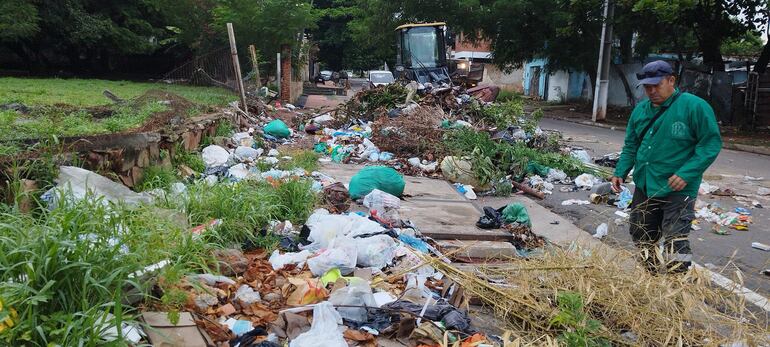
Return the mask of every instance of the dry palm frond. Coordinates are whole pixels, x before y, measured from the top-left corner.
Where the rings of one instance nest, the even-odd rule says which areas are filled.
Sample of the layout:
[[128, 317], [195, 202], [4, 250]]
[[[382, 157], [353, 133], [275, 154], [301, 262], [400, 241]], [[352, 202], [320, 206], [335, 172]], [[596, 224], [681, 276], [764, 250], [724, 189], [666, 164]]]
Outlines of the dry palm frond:
[[[745, 305], [743, 300], [711, 284], [707, 275], [694, 269], [682, 276], [653, 276], [639, 266], [629, 267], [627, 260], [631, 255], [627, 253], [601, 254], [595, 251], [589, 255], [575, 251], [566, 251], [556, 249], [536, 259], [511, 259], [509, 266], [479, 266], [474, 272], [465, 272], [447, 263], [426, 256], [423, 260], [462, 286], [467, 294], [473, 295], [494, 309], [497, 316], [505, 320], [512, 333], [511, 338], [521, 345], [544, 344], [563, 333], [565, 329], [549, 324], [560, 311], [556, 302], [559, 293], [578, 293], [582, 299], [588, 318], [601, 321], [601, 328], [591, 334], [617, 345], [676, 345], [691, 346], [729, 344], [741, 340], [751, 346], [770, 343], [766, 318], [756, 317]], [[625, 332], [631, 332], [636, 337], [630, 338]], [[504, 278], [505, 284], [498, 284]]]

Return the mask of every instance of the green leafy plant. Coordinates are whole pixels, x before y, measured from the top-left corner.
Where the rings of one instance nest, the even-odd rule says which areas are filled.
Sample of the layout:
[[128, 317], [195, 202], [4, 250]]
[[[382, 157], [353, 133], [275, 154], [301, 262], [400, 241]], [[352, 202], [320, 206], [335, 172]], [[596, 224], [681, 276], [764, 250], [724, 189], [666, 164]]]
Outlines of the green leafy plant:
[[319, 166], [318, 159], [319, 158], [318, 154], [312, 151], [305, 150], [287, 153], [285, 154], [293, 158], [287, 161], [283, 161], [279, 163], [278, 167], [283, 170], [291, 170], [297, 168], [301, 168], [309, 172], [317, 170]]
[[584, 309], [584, 304], [582, 296], [578, 293], [572, 292], [560, 292], [557, 296], [557, 304], [560, 311], [550, 321], [551, 325], [565, 329], [559, 337], [559, 340], [567, 346], [572, 347], [597, 347], [612, 346], [605, 338], [597, 336], [600, 330], [602, 325], [600, 321], [590, 318]]
[[180, 165], [185, 165], [197, 172], [203, 172], [205, 169], [205, 164], [200, 154], [196, 152], [187, 151], [181, 143], [178, 143], [175, 148], [174, 155], [172, 159], [172, 162], [176, 168]]

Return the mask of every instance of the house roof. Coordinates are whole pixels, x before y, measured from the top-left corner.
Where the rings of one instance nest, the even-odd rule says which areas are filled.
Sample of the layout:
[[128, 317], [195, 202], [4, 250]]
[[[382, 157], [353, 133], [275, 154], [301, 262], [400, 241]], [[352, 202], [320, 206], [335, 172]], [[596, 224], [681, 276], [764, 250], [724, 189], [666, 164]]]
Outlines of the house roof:
[[433, 22], [431, 23], [416, 23], [405, 24], [397, 27], [395, 30], [399, 30], [408, 28], [419, 27], [441, 26], [446, 26], [446, 22]]

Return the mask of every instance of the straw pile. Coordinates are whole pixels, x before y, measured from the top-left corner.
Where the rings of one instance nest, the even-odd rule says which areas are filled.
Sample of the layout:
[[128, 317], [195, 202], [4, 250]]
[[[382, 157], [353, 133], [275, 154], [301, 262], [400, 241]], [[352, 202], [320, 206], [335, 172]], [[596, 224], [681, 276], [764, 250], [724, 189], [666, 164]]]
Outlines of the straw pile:
[[[705, 274], [694, 270], [682, 276], [652, 276], [639, 266], [627, 267], [630, 254], [612, 255], [594, 253], [590, 255], [575, 251], [549, 250], [543, 257], [536, 259], [513, 259], [505, 265], [481, 265], [473, 272], [464, 272], [437, 259], [425, 257], [424, 261], [464, 287], [466, 293], [475, 297], [494, 309], [497, 317], [505, 320], [513, 336], [523, 345], [549, 345], [559, 338], [564, 343], [565, 332], [573, 336], [587, 325], [588, 320], [597, 320], [600, 326], [581, 330], [591, 341], [601, 341], [615, 345], [654, 346], [713, 346], [741, 341], [750, 346], [767, 345], [770, 341], [765, 317], [756, 317], [741, 299], [711, 284]], [[586, 316], [574, 327], [555, 323], [564, 308], [557, 305], [558, 297], [565, 292], [582, 297], [583, 307], [578, 309]]]

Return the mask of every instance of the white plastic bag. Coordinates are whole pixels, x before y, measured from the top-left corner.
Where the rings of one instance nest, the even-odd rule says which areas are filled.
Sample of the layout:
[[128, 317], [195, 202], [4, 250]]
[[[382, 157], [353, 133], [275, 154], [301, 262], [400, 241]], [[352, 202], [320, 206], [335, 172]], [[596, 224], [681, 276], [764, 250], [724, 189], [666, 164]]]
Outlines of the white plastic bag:
[[339, 235], [348, 236], [352, 237], [363, 234], [380, 232], [385, 230], [380, 224], [369, 219], [356, 214], [344, 215], [334, 215], [328, 214], [328, 211], [316, 211], [310, 216], [305, 224], [311, 231], [307, 239], [313, 243], [302, 248], [313, 251], [317, 251], [321, 249], [328, 248], [331, 241]]
[[295, 264], [299, 267], [302, 267], [306, 261], [312, 254], [312, 253], [306, 250], [300, 251], [302, 252], [280, 254], [279, 250], [274, 250], [269, 259], [269, 263], [270, 262], [274, 270], [280, 270], [285, 266], [289, 264]]
[[394, 251], [396, 247], [396, 242], [389, 235], [378, 235], [370, 237], [354, 239], [356, 244], [357, 252], [357, 265], [363, 267], [373, 267], [381, 269], [391, 264], [394, 257]]
[[333, 268], [338, 268], [343, 275], [347, 275], [353, 272], [356, 266], [357, 258], [357, 249], [355, 241], [349, 237], [339, 236], [330, 242], [329, 248], [323, 250], [307, 260], [307, 263], [314, 276], [321, 276]]
[[202, 158], [207, 168], [225, 166], [231, 154], [224, 148], [220, 146], [216, 145], [209, 145], [202, 150]]
[[576, 186], [579, 188], [584, 189], [589, 189], [591, 188], [597, 183], [598, 179], [594, 176], [590, 174], [585, 173], [576, 177], [574, 181]]
[[254, 161], [262, 154], [264, 150], [260, 148], [261, 149], [255, 149], [250, 147], [240, 146], [235, 149], [234, 154], [235, 158], [240, 161]]
[[[370, 307], [377, 307], [372, 291], [367, 282], [363, 281], [351, 281], [351, 284], [344, 288], [339, 289], [331, 293], [328, 302], [334, 305], [361, 306]], [[367, 319], [367, 309], [360, 307], [342, 307], [337, 309], [342, 318], [358, 322], [365, 322]]]
[[370, 209], [374, 206], [381, 206], [387, 209], [400, 209], [400, 199], [386, 192], [376, 189], [374, 189], [368, 194], [364, 197], [363, 202], [364, 206]]
[[561, 182], [566, 180], [567, 176], [565, 172], [561, 170], [552, 168], [549, 168], [549, 170], [546, 179], [547, 182]]
[[608, 234], [608, 225], [605, 223], [601, 223], [597, 228], [595, 234], [591, 235], [594, 237], [598, 239], [601, 239]]
[[313, 309], [313, 319], [310, 330], [301, 334], [296, 338], [290, 342], [289, 347], [315, 347], [319, 346], [330, 347], [349, 347], [339, 327], [342, 323], [342, 318], [330, 302], [325, 301], [316, 305]]
[[591, 158], [587, 151], [583, 150], [574, 150], [570, 152], [572, 156], [573, 157], [585, 163], [589, 163], [591, 162]]
[[254, 145], [255, 143], [254, 139], [250, 133], [246, 132], [240, 132], [242, 133], [237, 133], [233, 134], [232, 139], [237, 145], [246, 147], [250, 147]]

